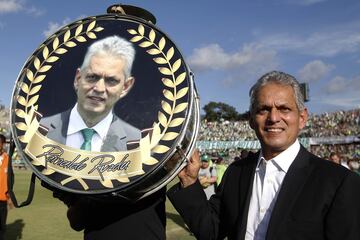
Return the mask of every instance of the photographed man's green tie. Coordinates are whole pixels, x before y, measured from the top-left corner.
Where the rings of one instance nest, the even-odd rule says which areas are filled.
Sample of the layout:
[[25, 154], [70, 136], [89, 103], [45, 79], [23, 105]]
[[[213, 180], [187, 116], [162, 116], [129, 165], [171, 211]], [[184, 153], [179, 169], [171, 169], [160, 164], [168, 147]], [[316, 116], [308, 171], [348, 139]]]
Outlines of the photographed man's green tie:
[[95, 130], [88, 128], [84, 129], [82, 129], [81, 132], [83, 136], [84, 140], [83, 144], [81, 145], [81, 149], [84, 150], [91, 151], [91, 141], [93, 136], [95, 132]]

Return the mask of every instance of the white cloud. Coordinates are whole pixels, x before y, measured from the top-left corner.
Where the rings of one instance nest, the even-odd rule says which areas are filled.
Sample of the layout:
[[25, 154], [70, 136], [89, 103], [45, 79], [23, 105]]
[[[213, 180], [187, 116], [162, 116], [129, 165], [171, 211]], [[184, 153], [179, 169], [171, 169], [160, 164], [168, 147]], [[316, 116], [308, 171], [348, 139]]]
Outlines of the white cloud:
[[27, 7], [26, 12], [29, 14], [34, 16], [38, 16], [37, 17], [42, 15], [46, 12], [45, 11], [37, 8], [33, 6], [28, 8]]
[[17, 12], [23, 9], [23, 6], [24, 2], [20, 0], [0, 0], [0, 13], [8, 13]]
[[42, 32], [45, 37], [49, 37], [50, 36], [62, 27], [66, 25], [70, 22], [70, 18], [65, 18], [61, 23], [55, 22], [49, 22], [48, 24], [48, 28]]
[[211, 44], [201, 48], [194, 49], [192, 55], [188, 59], [190, 65], [192, 69], [196, 71], [211, 70], [224, 70], [235, 69], [241, 66], [249, 66], [253, 64], [268, 65], [270, 61], [274, 59], [276, 55], [275, 51], [261, 49], [263, 48], [259, 45], [251, 44], [244, 45], [241, 50], [231, 53], [224, 50], [220, 45], [216, 44]]
[[262, 73], [275, 69], [279, 64], [277, 59], [277, 55], [276, 51], [265, 49], [260, 45], [252, 44], [245, 44], [239, 51], [233, 52], [227, 52], [218, 44], [211, 44], [200, 48], [194, 49], [193, 53], [187, 59], [190, 67], [195, 73], [212, 70], [224, 72], [223, 79], [218, 79], [227, 87], [234, 85], [235, 82], [250, 80]]
[[289, 3], [299, 5], [308, 6], [313, 5], [318, 3], [328, 1], [326, 0], [288, 0]]
[[323, 62], [320, 60], [315, 60], [305, 64], [303, 68], [299, 70], [299, 79], [306, 82], [315, 82], [320, 80], [324, 77], [332, 70], [336, 67], [335, 66], [331, 64], [327, 64]]
[[360, 76], [356, 76], [356, 77], [349, 79], [347, 79], [341, 76], [337, 76], [332, 79], [331, 79], [327, 85], [324, 89], [326, 93], [333, 94], [341, 93], [346, 94], [353, 92], [359, 93], [360, 91]]
[[331, 26], [326, 29], [308, 34], [307, 36], [291, 35], [287, 33], [280, 33], [267, 36], [260, 36], [261, 40], [257, 43], [260, 44], [267, 48], [279, 51], [294, 51], [298, 53], [315, 56], [331, 57], [343, 53], [352, 53], [360, 51], [360, 23], [358, 22], [336, 26]]

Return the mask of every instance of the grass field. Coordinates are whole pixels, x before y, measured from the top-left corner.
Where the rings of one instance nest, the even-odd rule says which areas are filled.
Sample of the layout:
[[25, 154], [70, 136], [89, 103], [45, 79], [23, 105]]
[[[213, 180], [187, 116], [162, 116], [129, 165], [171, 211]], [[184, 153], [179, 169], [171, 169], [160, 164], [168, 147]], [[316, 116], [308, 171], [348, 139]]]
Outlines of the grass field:
[[[29, 206], [21, 208], [9, 210], [7, 221], [7, 231], [5, 237], [6, 240], [16, 240], [20, 239], [29, 240], [75, 240], [83, 238], [83, 233], [72, 230], [69, 225], [66, 216], [66, 206], [60, 201], [52, 197], [52, 193], [41, 186], [37, 178], [33, 202]], [[180, 216], [173, 207], [171, 203], [167, 200], [166, 204], [167, 224], [167, 239], [172, 240], [191, 240], [195, 239], [186, 229]], [[17, 170], [15, 173], [15, 185], [14, 190], [19, 203], [25, 200], [27, 193], [31, 175], [30, 170]], [[174, 181], [168, 185], [174, 185]]]

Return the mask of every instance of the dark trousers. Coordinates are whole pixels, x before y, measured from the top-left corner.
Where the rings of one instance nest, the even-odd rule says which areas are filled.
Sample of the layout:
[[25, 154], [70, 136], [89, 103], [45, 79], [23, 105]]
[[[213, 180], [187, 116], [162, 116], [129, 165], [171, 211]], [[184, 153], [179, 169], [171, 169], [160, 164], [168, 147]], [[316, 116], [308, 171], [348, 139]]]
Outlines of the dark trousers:
[[0, 201], [0, 240], [4, 240], [5, 238], [6, 223], [7, 215], [8, 211], [7, 206], [7, 202], [5, 201]]

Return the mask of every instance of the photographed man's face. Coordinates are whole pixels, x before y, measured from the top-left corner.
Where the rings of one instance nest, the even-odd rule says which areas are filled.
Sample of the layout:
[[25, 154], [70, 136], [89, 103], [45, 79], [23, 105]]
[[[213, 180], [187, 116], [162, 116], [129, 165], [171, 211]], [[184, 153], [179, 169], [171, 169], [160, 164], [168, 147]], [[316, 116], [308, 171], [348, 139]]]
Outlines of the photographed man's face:
[[78, 111], [82, 117], [105, 117], [113, 107], [118, 100], [126, 95], [133, 85], [134, 81], [134, 78], [125, 78], [124, 70], [126, 66], [126, 63], [123, 59], [109, 55], [103, 54], [98, 54], [91, 57], [89, 65], [87, 68], [82, 70], [78, 69], [75, 77], [74, 86], [76, 90], [78, 99]]
[[273, 158], [283, 151], [287, 149], [290, 145], [294, 143], [300, 130], [305, 126], [307, 118], [307, 110], [300, 112], [297, 107], [293, 90], [290, 86], [286, 86], [270, 83], [261, 88], [256, 97], [257, 101], [257, 105], [255, 107], [255, 113], [251, 115], [250, 125], [255, 131], [258, 138], [262, 146], [262, 150], [265, 158], [268, 159]]

